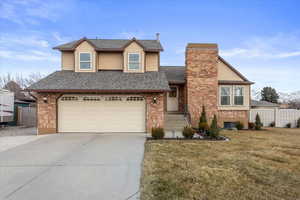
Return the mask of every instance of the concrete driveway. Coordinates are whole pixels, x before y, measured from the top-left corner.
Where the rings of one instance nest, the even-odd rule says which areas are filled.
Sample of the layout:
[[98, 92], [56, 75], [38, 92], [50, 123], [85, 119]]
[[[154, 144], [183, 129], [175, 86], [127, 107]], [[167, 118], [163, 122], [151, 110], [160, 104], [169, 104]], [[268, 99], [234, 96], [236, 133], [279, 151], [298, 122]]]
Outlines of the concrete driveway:
[[82, 133], [80, 134], [55, 134], [0, 153], [0, 199], [35, 200], [54, 200], [66, 199], [75, 200], [94, 199], [113, 200], [138, 199], [138, 193], [144, 147], [145, 134], [87, 134]]

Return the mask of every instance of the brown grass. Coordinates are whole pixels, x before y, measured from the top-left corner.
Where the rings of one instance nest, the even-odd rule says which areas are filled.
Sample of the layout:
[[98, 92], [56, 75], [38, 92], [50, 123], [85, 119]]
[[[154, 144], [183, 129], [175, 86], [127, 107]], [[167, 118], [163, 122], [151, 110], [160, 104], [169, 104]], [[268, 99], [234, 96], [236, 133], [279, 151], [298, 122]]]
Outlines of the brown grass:
[[273, 128], [263, 131], [224, 131], [222, 134], [231, 138], [230, 142], [194, 141], [148, 141], [145, 145], [145, 153], [141, 191], [141, 199], [144, 200], [212, 200], [268, 200], [272, 199], [277, 200], [283, 199], [290, 200], [300, 200], [300, 129], [285, 129]]

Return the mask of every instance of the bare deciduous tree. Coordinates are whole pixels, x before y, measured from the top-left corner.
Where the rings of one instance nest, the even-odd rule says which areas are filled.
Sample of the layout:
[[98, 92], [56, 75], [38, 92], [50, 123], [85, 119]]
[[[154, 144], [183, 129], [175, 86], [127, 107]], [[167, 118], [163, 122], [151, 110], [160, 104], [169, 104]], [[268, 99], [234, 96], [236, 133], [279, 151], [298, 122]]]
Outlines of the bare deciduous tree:
[[23, 89], [27, 87], [36, 82], [44, 77], [40, 72], [34, 72], [25, 77], [21, 74], [15, 74], [14, 76], [9, 73], [5, 74], [0, 76], [0, 88], [6, 87], [4, 86], [11, 81], [13, 81], [15, 82]]

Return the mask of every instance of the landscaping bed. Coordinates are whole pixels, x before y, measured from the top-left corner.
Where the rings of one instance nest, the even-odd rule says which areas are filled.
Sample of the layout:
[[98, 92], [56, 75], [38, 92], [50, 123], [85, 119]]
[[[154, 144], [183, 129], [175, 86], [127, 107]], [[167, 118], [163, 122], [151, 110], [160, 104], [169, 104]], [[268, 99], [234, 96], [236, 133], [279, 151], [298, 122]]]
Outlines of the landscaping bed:
[[[203, 137], [199, 137], [197, 136], [192, 138], [176, 137], [165, 137], [161, 139], [158, 140], [186, 140], [191, 141], [196, 140], [200, 141], [198, 140], [211, 141], [229, 141], [230, 139], [230, 138], [223, 136], [218, 136], [218, 138]], [[159, 139], [155, 139], [152, 137], [148, 137], [145, 139], [150, 140], [157, 140]]]
[[182, 199], [208, 200], [212, 199], [217, 200], [242, 200], [251, 199], [255, 200], [272, 199], [289, 199], [293, 200], [300, 199], [300, 129], [269, 128], [261, 131], [222, 131], [222, 135], [232, 139], [227, 142], [218, 142], [194, 140], [148, 140], [145, 145], [145, 153], [143, 167], [143, 176], [141, 182], [141, 200], [158, 200], [169, 199], [184, 200]]

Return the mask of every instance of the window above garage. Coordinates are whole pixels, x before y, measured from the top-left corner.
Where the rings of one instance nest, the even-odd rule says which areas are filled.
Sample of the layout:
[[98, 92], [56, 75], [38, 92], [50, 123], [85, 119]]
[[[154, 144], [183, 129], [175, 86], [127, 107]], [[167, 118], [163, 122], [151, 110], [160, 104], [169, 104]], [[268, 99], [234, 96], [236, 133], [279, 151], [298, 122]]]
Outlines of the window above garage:
[[128, 70], [140, 70], [141, 66], [141, 58], [140, 53], [128, 53]]
[[79, 55], [79, 64], [80, 70], [88, 70], [92, 69], [92, 61], [91, 63], [92, 58], [90, 57], [92, 57], [91, 53], [87, 52], [80, 52]]

